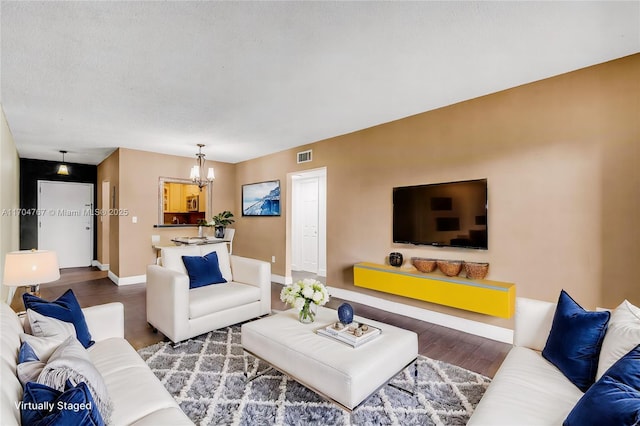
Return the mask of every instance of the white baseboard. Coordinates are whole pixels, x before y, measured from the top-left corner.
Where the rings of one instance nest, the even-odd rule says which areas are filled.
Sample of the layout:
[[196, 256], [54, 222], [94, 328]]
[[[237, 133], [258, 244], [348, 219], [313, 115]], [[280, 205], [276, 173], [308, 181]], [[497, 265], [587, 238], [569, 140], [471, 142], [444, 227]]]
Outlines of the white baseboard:
[[108, 271], [110, 265], [108, 264], [102, 264], [98, 261], [96, 260], [92, 260], [91, 265], [92, 266], [98, 267], [101, 271]]
[[146, 281], [146, 275], [131, 276], [127, 277], [119, 277], [109, 270], [108, 276], [116, 285], [121, 286], [134, 284], [145, 283]]
[[406, 316], [479, 336], [506, 343], [513, 344], [513, 330], [458, 317], [396, 302], [391, 301], [349, 290], [327, 286], [330, 294], [330, 295], [343, 299], [359, 303], [397, 314]]
[[273, 274], [271, 276], [271, 281], [276, 283], [285, 285], [292, 284], [293, 282], [291, 275], [287, 277], [279, 275]]

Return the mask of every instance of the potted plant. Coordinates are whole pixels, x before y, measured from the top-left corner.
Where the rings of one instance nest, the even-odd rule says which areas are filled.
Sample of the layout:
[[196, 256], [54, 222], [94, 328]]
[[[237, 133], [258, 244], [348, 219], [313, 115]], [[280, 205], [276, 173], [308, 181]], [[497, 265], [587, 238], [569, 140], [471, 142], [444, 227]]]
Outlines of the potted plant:
[[213, 216], [209, 226], [214, 226], [215, 232], [214, 234], [215, 238], [223, 238], [224, 236], [225, 227], [235, 222], [235, 220], [231, 218], [235, 216], [229, 211], [225, 210]]

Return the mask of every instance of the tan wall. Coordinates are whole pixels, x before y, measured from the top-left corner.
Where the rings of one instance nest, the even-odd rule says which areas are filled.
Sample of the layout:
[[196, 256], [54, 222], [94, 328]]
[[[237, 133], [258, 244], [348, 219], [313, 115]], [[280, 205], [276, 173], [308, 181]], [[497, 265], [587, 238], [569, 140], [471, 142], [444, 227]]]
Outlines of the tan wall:
[[[108, 212], [112, 209], [118, 208], [119, 200], [119, 186], [120, 181], [119, 166], [120, 150], [118, 149], [103, 161], [97, 168], [97, 205], [100, 210]], [[119, 275], [119, 247], [120, 243], [119, 234], [119, 218], [114, 215], [101, 215], [98, 221], [97, 244], [97, 261], [104, 265], [109, 265], [109, 268], [114, 274]], [[103, 203], [103, 183], [109, 183], [108, 204]], [[104, 231], [108, 232], [107, 239], [104, 235]], [[106, 227], [103, 226], [103, 222], [106, 222]]]
[[[0, 106], [0, 213], [0, 257], [0, 277], [4, 277], [4, 262], [6, 253], [19, 249], [19, 216], [16, 211], [19, 209], [19, 179], [20, 167], [19, 158], [11, 132], [1, 105]], [[0, 285], [0, 297], [5, 301], [10, 302], [8, 299], [10, 291], [9, 287]]]
[[[171, 244], [170, 239], [177, 236], [197, 235], [197, 227], [161, 228], [154, 228], [158, 223], [158, 183], [160, 177], [188, 178], [190, 168], [195, 162], [195, 158], [180, 157], [121, 148], [98, 166], [99, 188], [103, 179], [117, 174], [120, 185], [116, 184], [117, 201], [116, 208], [128, 210], [128, 215], [114, 216], [111, 222], [111, 245], [109, 262], [111, 270], [120, 278], [139, 276], [146, 274], [146, 266], [155, 261], [156, 252], [152, 247], [151, 235], [160, 235], [162, 244]], [[235, 188], [233, 184], [235, 180], [235, 167], [227, 163], [207, 161], [206, 167], [215, 167], [216, 179], [213, 183], [213, 194], [212, 205], [209, 216], [222, 210], [231, 210], [234, 214]], [[119, 246], [114, 250], [113, 238], [119, 240]], [[134, 215], [137, 219], [137, 224], [132, 221]], [[100, 192], [97, 199], [101, 199]]]
[[[406, 257], [422, 256], [491, 262], [489, 279], [517, 283], [517, 295], [553, 301], [563, 287], [588, 309], [597, 306], [614, 307], [624, 298], [640, 304], [640, 292], [634, 267], [640, 257], [639, 199], [640, 117], [640, 54], [617, 60], [349, 134], [238, 164], [235, 185], [274, 179], [282, 180], [282, 206], [286, 206], [287, 172], [327, 166], [327, 283], [331, 285], [493, 324], [511, 326], [511, 322], [353, 287], [352, 264], [362, 261], [383, 263], [390, 251], [401, 251]], [[392, 187], [397, 186], [486, 178], [489, 186], [489, 251], [397, 245], [392, 243]], [[266, 260], [276, 254], [273, 273], [286, 275], [286, 219], [282, 218], [241, 218], [234, 246], [245, 255]], [[295, 165], [295, 152], [312, 147], [314, 162]]]

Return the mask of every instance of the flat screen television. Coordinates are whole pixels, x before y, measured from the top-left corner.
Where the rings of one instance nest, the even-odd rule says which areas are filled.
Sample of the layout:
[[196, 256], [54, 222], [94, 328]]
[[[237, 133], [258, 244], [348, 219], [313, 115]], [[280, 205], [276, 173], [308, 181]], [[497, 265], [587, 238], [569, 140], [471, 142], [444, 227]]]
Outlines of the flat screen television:
[[488, 231], [487, 179], [399, 187], [393, 188], [393, 243], [481, 249], [488, 249]]

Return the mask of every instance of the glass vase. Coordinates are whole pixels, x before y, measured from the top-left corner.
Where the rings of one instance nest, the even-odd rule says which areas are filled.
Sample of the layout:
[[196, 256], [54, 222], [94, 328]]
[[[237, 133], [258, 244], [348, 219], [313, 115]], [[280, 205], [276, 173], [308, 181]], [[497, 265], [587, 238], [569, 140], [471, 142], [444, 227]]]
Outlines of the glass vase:
[[299, 313], [299, 322], [306, 324], [312, 323], [315, 321], [315, 317], [317, 313], [317, 305], [310, 300], [306, 300], [306, 301]]

